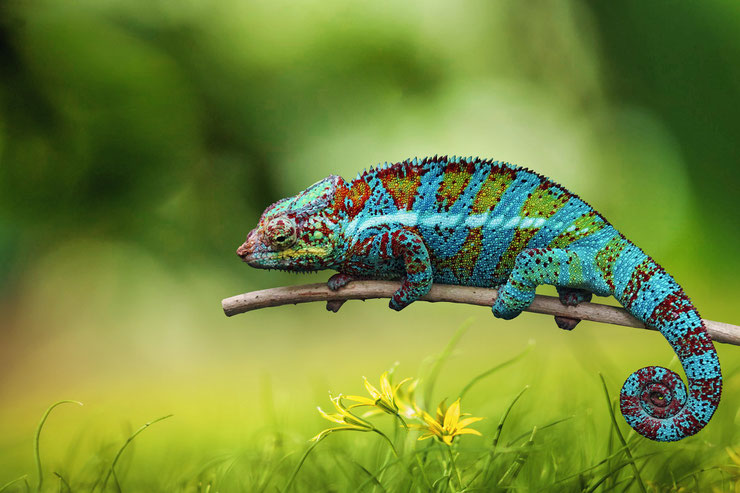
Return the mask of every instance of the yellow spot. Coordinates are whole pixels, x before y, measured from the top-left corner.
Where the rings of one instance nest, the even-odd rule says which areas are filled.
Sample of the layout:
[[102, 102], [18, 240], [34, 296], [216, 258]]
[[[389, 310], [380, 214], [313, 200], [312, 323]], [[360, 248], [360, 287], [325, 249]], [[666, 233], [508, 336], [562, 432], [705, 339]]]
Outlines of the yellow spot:
[[471, 212], [472, 214], [484, 213], [492, 210], [497, 205], [505, 191], [513, 180], [512, 176], [506, 175], [490, 174], [476, 195]]

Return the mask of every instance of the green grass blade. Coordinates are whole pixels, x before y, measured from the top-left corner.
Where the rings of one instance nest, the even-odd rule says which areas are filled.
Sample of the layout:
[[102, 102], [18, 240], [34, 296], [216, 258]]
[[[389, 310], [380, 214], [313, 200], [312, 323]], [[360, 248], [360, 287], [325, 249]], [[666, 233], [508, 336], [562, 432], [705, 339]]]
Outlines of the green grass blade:
[[[415, 456], [416, 460], [420, 463], [422, 477], [424, 478], [427, 488], [431, 490], [434, 489], [433, 485], [428, 478], [425, 471], [421, 465], [421, 461], [420, 456], [426, 456], [435, 450], [428, 447], [426, 447], [421, 450], [416, 450], [409, 453]], [[401, 458], [396, 458], [396, 459], [386, 464], [378, 470], [376, 474], [379, 474], [385, 470], [393, 466], [402, 462]], [[358, 491], [364, 489], [371, 481], [368, 479], [357, 488]]]
[[429, 405], [433, 394], [433, 390], [440, 372], [443, 365], [450, 356], [452, 352], [464, 334], [472, 324], [472, 319], [468, 319], [459, 327], [441, 353], [436, 359], [424, 383], [424, 405]]
[[328, 434], [327, 434], [315, 441], [309, 446], [301, 457], [282, 491], [286, 493], [289, 491], [299, 471], [303, 465], [308, 456], [313, 450]]
[[599, 375], [602, 383], [609, 412], [613, 427], [620, 442], [625, 449], [624, 451], [630, 463], [639, 487], [642, 493], [647, 493], [647, 491], [638, 469], [634, 462], [632, 454], [628, 445], [617, 424], [614, 411], [612, 407], [612, 403], [604, 377], [601, 373]]
[[[142, 432], [151, 425], [169, 418], [174, 415], [170, 414], [156, 419], [143, 425], [130, 436], [118, 451], [113, 460], [100, 489], [104, 491], [108, 481], [111, 475], [115, 475], [114, 469], [123, 452], [134, 439]], [[115, 479], [117, 485], [117, 476]]]
[[[697, 475], [705, 472], [718, 470], [722, 472], [722, 468], [728, 468], [734, 467], [730, 465], [724, 465], [722, 466], [713, 466], [696, 470], [681, 477], [674, 482], [677, 484], [679, 484], [685, 480], [692, 477], [696, 477]], [[735, 467], [740, 467], [740, 466], [734, 466]]]
[[460, 398], [464, 397], [471, 387], [485, 378], [491, 375], [497, 371], [517, 361], [525, 356], [531, 349], [534, 345], [529, 345], [526, 349], [517, 355], [512, 358], [489, 369], [476, 376], [468, 382], [462, 390], [459, 395]]
[[569, 475], [556, 481], [555, 484], [557, 484], [568, 481], [571, 479], [582, 476], [583, 474], [599, 467], [610, 461], [617, 456], [623, 453], [625, 447], [621, 447], [610, 455], [601, 460], [600, 461], [577, 472]]
[[532, 431], [529, 440], [522, 446], [522, 450], [520, 453], [499, 481], [498, 486], [505, 488], [509, 488], [511, 484], [515, 481], [529, 457], [531, 449], [534, 443], [534, 438], [538, 427], [535, 426]]
[[[568, 420], [573, 419], [574, 416], [570, 416], [558, 419], [547, 424], [542, 426], [537, 427], [540, 432], [545, 429], [552, 427], [558, 424]], [[507, 448], [512, 446], [513, 444], [522, 439], [527, 437], [531, 432], [526, 432], [509, 441], [506, 445]]]
[[[636, 460], [639, 460], [653, 456], [658, 454], [658, 452], [654, 452], [652, 453], [646, 454], [635, 458], [631, 458], [620, 463], [615, 468], [611, 469], [596, 482], [587, 489], [585, 493], [592, 493], [605, 481], [610, 477], [616, 474], [628, 465], [634, 464]], [[633, 477], [638, 478], [638, 475]]]
[[[368, 480], [378, 486], [382, 491], [387, 492], [387, 490], [382, 484], [379, 479], [378, 474], [374, 474], [362, 465], [353, 459], [350, 459], [353, 464], [368, 476]], [[356, 491], [362, 491], [360, 488]]]
[[14, 484], [21, 481], [26, 480], [27, 476], [28, 475], [24, 475], [20, 477], [10, 481], [0, 487], [0, 493], [1, 493]]
[[527, 389], [530, 387], [526, 385], [514, 398], [500, 419], [496, 429], [490, 450], [487, 457], [486, 464], [480, 469], [476, 473], [471, 479], [468, 484], [471, 485], [482, 473], [483, 483], [487, 483], [490, 476], [490, 471], [496, 452], [496, 451], [504, 425], [511, 411], [516, 403]]
[[261, 493], [265, 491], [269, 485], [271, 481], [278, 476], [274, 473], [279, 470], [285, 462], [291, 455], [286, 455], [281, 458], [268, 470], [265, 473], [264, 479], [258, 483], [256, 490], [257, 493]]
[[[611, 456], [613, 452], [615, 444], [614, 443], [614, 436], [615, 434], [611, 423], [608, 423], [609, 428], [607, 432], [607, 455]], [[614, 485], [617, 479], [616, 477], [611, 477], [607, 482], [603, 490], [609, 491], [614, 488]], [[608, 462], [607, 469], [611, 469], [612, 461], [611, 458]]]
[[451, 476], [448, 474], [441, 477], [434, 481], [432, 485], [432, 491], [437, 491], [437, 488], [442, 484], [449, 484], [449, 483]]
[[433, 489], [432, 484], [430, 480], [427, 475], [425, 465], [422, 461], [420, 455], [422, 454], [414, 454], [417, 463], [419, 467], [420, 473], [428, 489]]
[[505, 412], [502, 416], [497, 426], [492, 443], [492, 453], [494, 453], [500, 439], [504, 425], [511, 411], [516, 403], [521, 397], [524, 393], [530, 387], [527, 385], [517, 394], [508, 407]]
[[42, 416], [37, 428], [34, 441], [36, 465], [37, 465], [38, 479], [36, 491], [40, 491], [43, 484], [43, 472], [40, 455], [40, 445], [39, 447], [41, 431], [49, 415], [53, 409], [60, 405], [68, 403], [73, 403], [82, 406], [82, 402], [71, 400], [62, 400], [50, 405]]
[[71, 488], [69, 484], [60, 473], [59, 473], [55, 471], [53, 473], [60, 481], [60, 487], [59, 489], [61, 493], [63, 484], [67, 492], [72, 492]]

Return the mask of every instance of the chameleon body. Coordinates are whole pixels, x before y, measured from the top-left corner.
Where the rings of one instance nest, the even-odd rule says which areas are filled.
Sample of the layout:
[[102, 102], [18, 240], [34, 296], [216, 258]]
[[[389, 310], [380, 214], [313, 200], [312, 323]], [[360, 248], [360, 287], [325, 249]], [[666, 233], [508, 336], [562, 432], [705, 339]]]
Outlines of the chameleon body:
[[[538, 284], [556, 285], [562, 302], [573, 305], [590, 299], [592, 294], [615, 297], [634, 317], [659, 330], [674, 349], [688, 378], [688, 390], [676, 372], [652, 365], [631, 374], [621, 389], [620, 406], [626, 421], [640, 434], [656, 441], [675, 441], [696, 433], [708, 423], [720, 400], [722, 381], [717, 353], [697, 311], [680, 286], [656, 262], [626, 238], [583, 200], [540, 174], [506, 163], [476, 158], [436, 157], [409, 160], [365, 171], [350, 182], [332, 175], [293, 197], [284, 199], [267, 208], [236, 254], [253, 267], [303, 271], [330, 269], [338, 271], [328, 282], [330, 289], [338, 289], [355, 279], [402, 279], [401, 285], [389, 302], [391, 309], [400, 310], [428, 292], [433, 282], [484, 287], [499, 287], [499, 295], [491, 308], [495, 317], [512, 320], [533, 301]], [[572, 329], [579, 320], [555, 317], [560, 328]]]

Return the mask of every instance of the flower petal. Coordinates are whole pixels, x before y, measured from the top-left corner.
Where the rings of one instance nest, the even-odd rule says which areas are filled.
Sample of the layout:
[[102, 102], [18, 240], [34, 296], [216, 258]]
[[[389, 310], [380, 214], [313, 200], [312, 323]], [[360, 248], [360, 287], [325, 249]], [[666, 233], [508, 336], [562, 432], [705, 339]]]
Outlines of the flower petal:
[[[375, 401], [369, 398], [361, 396], [357, 396], [347, 395], [343, 397], [348, 400], [360, 403], [359, 405], [364, 405], [373, 406], [375, 405]], [[349, 407], [349, 409], [350, 409], [357, 406], [357, 404]]]
[[444, 420], [443, 425], [446, 430], [454, 430], [457, 425], [460, 415], [460, 398], [458, 398], [447, 410], [444, 416]]
[[310, 439], [310, 441], [318, 441], [322, 439], [330, 433], [337, 431], [353, 430], [358, 431], [368, 431], [366, 430], [359, 430], [355, 428], [351, 427], [335, 427], [333, 428], [329, 428], [322, 431], [318, 434]]
[[441, 401], [442, 402], [437, 406], [436, 417], [437, 421], [441, 424], [443, 424], [445, 415], [447, 411], [446, 398]]
[[485, 418], [479, 417], [470, 417], [460, 420], [457, 424], [457, 429], [461, 429], [466, 427], [473, 423], [483, 420]]
[[364, 384], [368, 392], [372, 397], [373, 399], [377, 399], [381, 397], [381, 393], [371, 384], [368, 382], [367, 378], [363, 377], [364, 381]]
[[385, 371], [381, 376], [380, 381], [380, 385], [382, 393], [387, 399], [392, 400], [394, 396], [393, 388], [388, 378], [388, 371]]
[[[379, 415], [379, 414], [383, 414], [383, 411], [377, 408], [373, 408], [368, 410], [361, 415], [362, 418], [366, 418]], [[356, 405], [359, 406], [361, 405]]]
[[411, 377], [407, 377], [399, 382], [399, 383], [395, 385], [394, 389], [394, 393], [397, 393], [402, 385], [412, 380], [412, 378]]
[[460, 429], [455, 431], [454, 435], [460, 435], [469, 434], [473, 435], [482, 436], [481, 433], [474, 429], [470, 428], [466, 428], [464, 429]]
[[327, 413], [324, 411], [319, 407], [317, 407], [317, 409], [322, 416], [323, 417], [328, 420], [339, 424], [345, 424], [344, 419], [343, 421], [343, 416], [339, 414], [331, 414]]

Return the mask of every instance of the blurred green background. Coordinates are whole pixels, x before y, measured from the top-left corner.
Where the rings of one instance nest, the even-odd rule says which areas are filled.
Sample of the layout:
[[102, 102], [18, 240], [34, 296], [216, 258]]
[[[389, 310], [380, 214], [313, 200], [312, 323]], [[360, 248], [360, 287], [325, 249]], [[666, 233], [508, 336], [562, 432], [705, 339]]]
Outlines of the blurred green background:
[[[705, 318], [738, 324], [740, 136], [740, 4], [731, 2], [441, 2], [297, 2], [80, 0], [76, 2], [4, 0], [0, 10], [0, 484], [33, 470], [31, 436], [45, 406], [59, 399], [83, 400], [85, 408], [60, 407], [50, 419], [41, 443], [50, 469], [77, 470], [108, 442], [117, 444], [144, 421], [169, 413], [176, 414], [142, 439], [129, 467], [157, 476], [166, 463], [200, 464], [220, 455], [256, 454], [268, 431], [279, 429], [298, 445], [324, 427], [314, 408], [328, 403], [325, 391], [360, 393], [362, 374], [372, 379], [398, 360], [400, 376], [414, 375], [428, 356], [439, 352], [466, 317], [475, 318], [440, 380], [440, 397], [453, 393], [472, 376], [536, 343], [531, 356], [471, 393], [468, 405], [493, 428], [504, 405], [527, 383], [531, 422], [575, 414], [569, 429], [592, 436], [609, 429], [597, 374], [604, 371], [614, 395], [630, 372], [649, 364], [672, 364], [669, 345], [654, 333], [584, 322], [572, 334], [558, 330], [551, 318], [527, 313], [511, 323], [495, 320], [486, 308], [418, 303], [397, 314], [382, 301], [354, 302], [332, 315], [320, 304], [273, 308], [228, 319], [221, 312], [220, 299], [249, 290], [328, 279], [329, 273], [301, 276], [248, 269], [233, 253], [266, 206], [332, 173], [351, 178], [363, 168], [381, 162], [438, 154], [477, 155], [520, 163], [555, 179], [588, 201], [677, 278]], [[694, 449], [740, 445], [738, 404], [740, 347], [719, 347], [727, 379], [724, 400], [713, 423], [692, 441]], [[170, 468], [165, 483], [188, 473]], [[571, 442], [571, 454], [595, 452]]]

